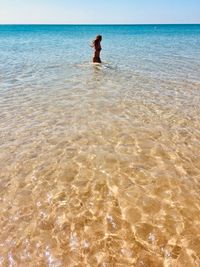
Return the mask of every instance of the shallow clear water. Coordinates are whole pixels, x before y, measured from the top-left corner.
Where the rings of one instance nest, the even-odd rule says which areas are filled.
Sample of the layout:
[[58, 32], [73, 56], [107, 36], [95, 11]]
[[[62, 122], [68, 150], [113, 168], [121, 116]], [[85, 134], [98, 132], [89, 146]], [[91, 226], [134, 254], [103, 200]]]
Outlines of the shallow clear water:
[[[1, 211], [0, 228], [0, 266], [137, 266], [200, 266], [200, 195], [200, 48], [200, 25], [152, 25], [150, 26], [0, 26], [0, 207]], [[93, 37], [99, 33], [103, 35], [102, 65], [91, 65], [92, 52], [89, 45]]]

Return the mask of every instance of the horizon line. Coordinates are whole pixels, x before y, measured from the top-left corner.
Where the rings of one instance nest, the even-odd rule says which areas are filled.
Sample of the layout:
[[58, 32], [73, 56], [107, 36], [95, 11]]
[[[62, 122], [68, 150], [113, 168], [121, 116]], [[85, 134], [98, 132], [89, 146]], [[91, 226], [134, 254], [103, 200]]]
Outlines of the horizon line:
[[95, 26], [105, 26], [109, 25], [114, 26], [127, 26], [131, 25], [130, 26], [155, 25], [200, 25], [200, 22], [196, 23], [0, 23], [0, 26], [4, 26], [8, 25], [9, 26], [16, 25], [20, 26], [21, 25], [23, 26], [28, 25], [32, 26], [36, 25], [53, 26], [73, 26]]

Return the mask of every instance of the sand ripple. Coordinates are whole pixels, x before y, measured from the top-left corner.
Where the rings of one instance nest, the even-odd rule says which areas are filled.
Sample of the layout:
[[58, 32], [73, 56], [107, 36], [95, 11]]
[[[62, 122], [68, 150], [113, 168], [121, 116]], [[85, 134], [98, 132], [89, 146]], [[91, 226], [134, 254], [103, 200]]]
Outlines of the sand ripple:
[[67, 266], [178, 266], [200, 266], [200, 238], [199, 234], [200, 208], [200, 160], [199, 156], [200, 148], [200, 111], [199, 84], [169, 80], [160, 80], [150, 77], [146, 77], [113, 69], [89, 67], [79, 69], [79, 77], [68, 77], [68, 82], [54, 82], [53, 86], [43, 87], [37, 86], [21, 87], [8, 91], [2, 91], [0, 123], [1, 128], [0, 161], [0, 200], [1, 217], [0, 224], [0, 266], [48, 266], [52, 267]]

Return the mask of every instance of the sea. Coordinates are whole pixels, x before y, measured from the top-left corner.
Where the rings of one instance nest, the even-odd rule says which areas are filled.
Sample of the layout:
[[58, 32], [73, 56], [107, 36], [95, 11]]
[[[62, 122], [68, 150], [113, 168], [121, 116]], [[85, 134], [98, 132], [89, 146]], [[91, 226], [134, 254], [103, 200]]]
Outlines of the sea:
[[[0, 239], [0, 266], [41, 267], [132, 267], [200, 267], [200, 54], [200, 25], [0, 25]], [[92, 64], [93, 50], [90, 45], [99, 33], [103, 37], [101, 54], [102, 64]]]

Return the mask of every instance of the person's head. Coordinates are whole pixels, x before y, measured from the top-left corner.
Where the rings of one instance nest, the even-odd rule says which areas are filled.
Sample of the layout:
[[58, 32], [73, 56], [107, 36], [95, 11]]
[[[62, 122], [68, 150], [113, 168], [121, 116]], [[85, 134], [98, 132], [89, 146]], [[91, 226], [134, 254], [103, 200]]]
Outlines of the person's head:
[[102, 36], [101, 35], [97, 35], [96, 38], [97, 41], [102, 41]]
[[102, 41], [102, 36], [101, 35], [97, 35], [95, 39], [95, 41], [94, 39], [91, 46], [93, 47], [98, 44]]

